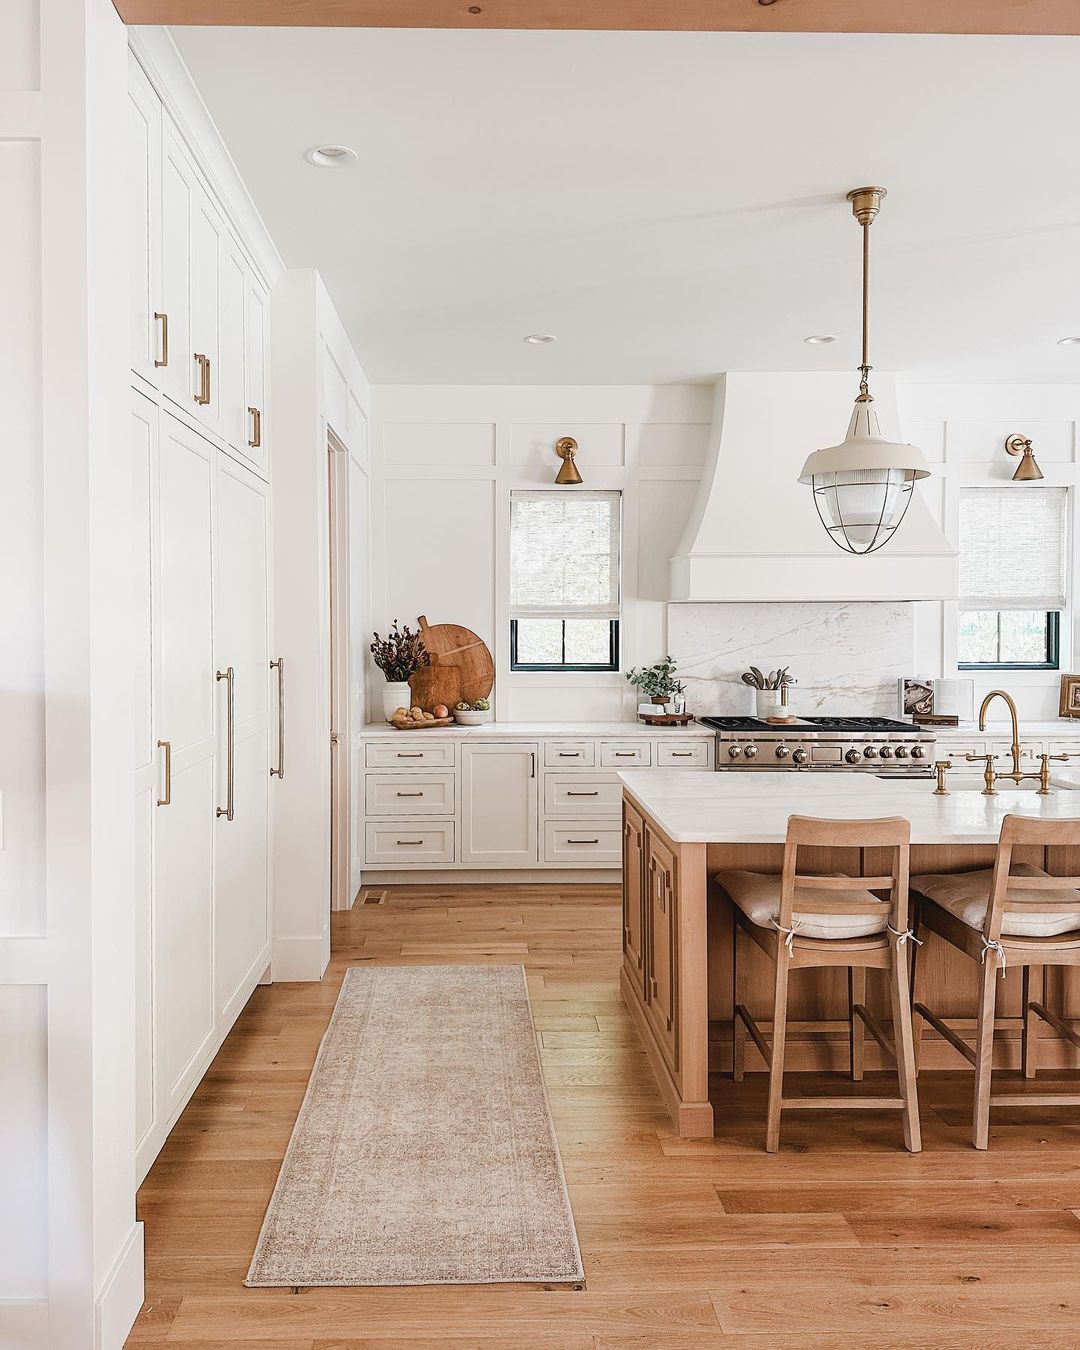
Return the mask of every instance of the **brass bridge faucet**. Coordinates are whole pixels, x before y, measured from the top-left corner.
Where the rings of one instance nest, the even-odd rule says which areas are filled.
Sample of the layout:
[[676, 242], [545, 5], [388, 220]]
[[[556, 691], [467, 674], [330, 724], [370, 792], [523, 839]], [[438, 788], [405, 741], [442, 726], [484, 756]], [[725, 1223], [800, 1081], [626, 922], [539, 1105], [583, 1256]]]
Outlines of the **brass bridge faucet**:
[[991, 753], [984, 755], [966, 755], [968, 761], [985, 761], [983, 796], [996, 795], [996, 779], [1003, 776], [1018, 784], [1028, 779], [1039, 779], [1038, 795], [1050, 795], [1050, 760], [1069, 760], [1069, 754], [1056, 755], [1044, 754], [1040, 756], [1041, 765], [1039, 773], [1024, 774], [1021, 765], [1021, 749], [1018, 713], [1014, 700], [1005, 690], [994, 689], [983, 699], [979, 716], [979, 731], [986, 731], [986, 710], [994, 698], [999, 697], [1005, 701], [1010, 711], [1012, 734], [1011, 754], [1012, 760], [1012, 771], [997, 774], [994, 769], [995, 754]]

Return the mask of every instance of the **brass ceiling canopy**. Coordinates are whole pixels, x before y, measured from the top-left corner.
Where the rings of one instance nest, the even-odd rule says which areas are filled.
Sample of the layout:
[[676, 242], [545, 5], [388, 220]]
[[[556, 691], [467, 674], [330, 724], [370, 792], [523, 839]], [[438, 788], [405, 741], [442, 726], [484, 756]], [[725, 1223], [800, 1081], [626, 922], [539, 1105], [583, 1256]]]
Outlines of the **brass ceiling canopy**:
[[575, 485], [582, 484], [583, 480], [574, 460], [578, 449], [578, 442], [572, 437], [567, 436], [559, 439], [555, 445], [555, 452], [563, 461], [560, 467], [555, 480], [557, 485]]
[[1042, 480], [1044, 476], [1034, 457], [1031, 439], [1019, 434], [1014, 434], [1006, 439], [1004, 447], [1007, 453], [1014, 457], [1022, 456], [1011, 481], [1021, 482]]

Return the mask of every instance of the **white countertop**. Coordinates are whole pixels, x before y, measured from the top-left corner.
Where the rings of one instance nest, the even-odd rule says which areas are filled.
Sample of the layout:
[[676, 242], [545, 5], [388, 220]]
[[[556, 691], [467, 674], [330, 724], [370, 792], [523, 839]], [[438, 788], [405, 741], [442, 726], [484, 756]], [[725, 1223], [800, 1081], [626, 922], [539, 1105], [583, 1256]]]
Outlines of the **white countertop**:
[[469, 738], [527, 738], [555, 737], [569, 739], [674, 738], [685, 737], [710, 738], [714, 735], [710, 728], [692, 722], [685, 727], [673, 726], [649, 726], [642, 722], [624, 721], [600, 722], [528, 722], [494, 721], [476, 726], [436, 727], [402, 733], [386, 723], [367, 724], [361, 731], [364, 736], [372, 738], [407, 736], [457, 736]]
[[974, 783], [967, 789], [953, 781], [949, 797], [933, 796], [933, 780], [883, 780], [872, 774], [740, 773], [687, 774], [679, 770], [621, 771], [619, 777], [632, 798], [677, 843], [784, 843], [788, 817], [793, 814], [846, 820], [901, 815], [912, 823], [911, 843], [994, 843], [1006, 813], [1045, 819], [1080, 818], [1080, 781], [1058, 778], [1053, 796], [1041, 797], [1032, 789], [1000, 785], [997, 797], [985, 798]]
[[[1063, 718], [1044, 721], [1031, 721], [1020, 718], [1021, 739], [1057, 737], [1080, 739], [1080, 719]], [[929, 727], [921, 729], [934, 733], [938, 738], [961, 736], [984, 736], [1011, 740], [1012, 730], [1009, 721], [990, 721], [985, 731], [979, 732], [977, 721], [962, 723], [956, 727]]]

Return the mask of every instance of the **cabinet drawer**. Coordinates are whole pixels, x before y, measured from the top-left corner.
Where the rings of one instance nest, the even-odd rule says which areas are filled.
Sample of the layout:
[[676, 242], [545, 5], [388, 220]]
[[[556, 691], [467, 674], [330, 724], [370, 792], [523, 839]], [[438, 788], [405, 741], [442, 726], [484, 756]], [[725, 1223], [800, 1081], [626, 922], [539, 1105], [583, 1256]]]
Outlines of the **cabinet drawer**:
[[652, 764], [652, 744], [647, 741], [620, 741], [616, 742], [602, 742], [601, 747], [601, 766], [620, 769], [636, 766], [647, 766]]
[[416, 737], [422, 733], [399, 733], [401, 740], [395, 743], [379, 742], [367, 742], [365, 762], [368, 768], [449, 768], [456, 764], [457, 741], [444, 739], [437, 743], [417, 744]]
[[591, 741], [548, 741], [544, 747], [544, 762], [546, 767], [565, 768], [595, 767], [595, 743]]
[[393, 816], [408, 817], [420, 815], [451, 816], [455, 809], [455, 779], [453, 773], [431, 774], [367, 774], [365, 782], [365, 809], [368, 816]]
[[656, 744], [656, 765], [668, 767], [712, 768], [712, 742], [703, 740], [699, 741], [695, 740], [670, 743], [660, 742]]
[[[1021, 764], [1025, 769], [1038, 768], [1039, 764], [1039, 756], [1043, 753], [1044, 747], [1043, 743], [1039, 741], [1022, 741], [1021, 746]], [[991, 744], [990, 748], [1003, 762], [1004, 768], [1011, 769], [1011, 741], [995, 739]]]
[[570, 823], [546, 820], [544, 828], [544, 861], [572, 867], [589, 866], [620, 866], [622, 859], [622, 822], [607, 820]]
[[397, 864], [428, 865], [454, 862], [454, 822], [368, 822], [366, 826], [366, 865], [372, 867]]
[[1047, 748], [1051, 754], [1068, 754], [1071, 759], [1080, 759], [1080, 741], [1071, 738], [1070, 740], [1054, 740], [1050, 741]]
[[586, 774], [563, 774], [549, 773], [545, 775], [544, 802], [546, 815], [597, 816], [619, 817], [621, 811], [622, 791], [620, 783], [613, 777], [598, 777]]
[[933, 759], [938, 760], [950, 760], [955, 767], [979, 771], [977, 766], [966, 761], [966, 755], [984, 755], [990, 751], [989, 742], [975, 739], [953, 740], [937, 739]]

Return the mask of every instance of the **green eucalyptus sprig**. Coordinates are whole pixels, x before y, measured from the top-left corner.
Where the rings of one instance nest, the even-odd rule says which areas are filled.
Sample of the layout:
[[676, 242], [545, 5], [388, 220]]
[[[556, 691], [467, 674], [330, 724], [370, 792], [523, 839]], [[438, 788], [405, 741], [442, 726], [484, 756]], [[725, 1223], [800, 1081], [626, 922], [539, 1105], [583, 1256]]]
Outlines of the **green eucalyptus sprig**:
[[629, 683], [640, 690], [641, 694], [649, 698], [669, 698], [674, 694], [683, 694], [685, 687], [676, 675], [676, 661], [669, 655], [651, 667], [632, 668], [625, 674]]

